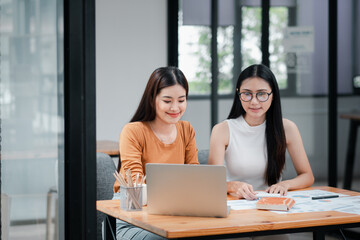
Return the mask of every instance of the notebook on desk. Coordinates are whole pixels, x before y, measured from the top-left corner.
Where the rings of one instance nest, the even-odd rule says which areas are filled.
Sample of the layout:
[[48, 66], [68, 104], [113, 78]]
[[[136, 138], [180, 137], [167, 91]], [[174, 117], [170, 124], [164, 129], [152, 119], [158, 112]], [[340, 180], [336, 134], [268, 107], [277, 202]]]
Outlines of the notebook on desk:
[[146, 167], [147, 199], [148, 214], [176, 215], [210, 217], [227, 217], [230, 208], [227, 205], [227, 191], [225, 166], [205, 165], [162, 164], [148, 163]]

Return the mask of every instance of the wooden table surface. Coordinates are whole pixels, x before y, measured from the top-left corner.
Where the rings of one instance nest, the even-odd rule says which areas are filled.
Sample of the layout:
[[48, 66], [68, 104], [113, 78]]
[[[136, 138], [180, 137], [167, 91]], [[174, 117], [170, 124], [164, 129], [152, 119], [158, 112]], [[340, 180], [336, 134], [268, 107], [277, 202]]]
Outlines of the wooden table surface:
[[[97, 210], [116, 218], [120, 219], [167, 238], [172, 238], [191, 237], [224, 234], [244, 233], [271, 230], [291, 229], [311, 227], [334, 225], [356, 223], [360, 223], [360, 215], [355, 214], [351, 214], [333, 211], [299, 213], [287, 214], [279, 214], [269, 211], [263, 211], [254, 209], [248, 210], [230, 210], [228, 218], [213, 218], [195, 217], [177, 216], [151, 215], [147, 213], [147, 208], [143, 207], [143, 211], [131, 212], [124, 211], [120, 209], [120, 200], [104, 200], [102, 201], [97, 201]], [[360, 195], [360, 193], [346, 190], [329, 187], [314, 187], [301, 190], [318, 189], [351, 195]]]
[[96, 143], [96, 151], [98, 152], [102, 152], [107, 154], [113, 157], [119, 156], [119, 146], [118, 142], [109, 140], [98, 140]]
[[360, 121], [360, 113], [354, 113], [350, 114], [341, 114], [340, 117], [344, 119], [348, 119], [353, 120]]

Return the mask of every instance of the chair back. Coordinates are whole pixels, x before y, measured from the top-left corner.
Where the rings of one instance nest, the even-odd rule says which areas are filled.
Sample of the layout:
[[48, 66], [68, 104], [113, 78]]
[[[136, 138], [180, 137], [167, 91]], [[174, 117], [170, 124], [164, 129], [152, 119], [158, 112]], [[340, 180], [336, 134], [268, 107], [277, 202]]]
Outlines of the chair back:
[[200, 164], [208, 164], [209, 150], [207, 149], [203, 149], [205, 150], [198, 150], [198, 160]]
[[[115, 181], [113, 174], [116, 170], [115, 164], [112, 158], [108, 154], [98, 152], [97, 155], [97, 200], [108, 200], [112, 199], [113, 195], [113, 185]], [[105, 215], [97, 210], [97, 239], [102, 239], [102, 223], [104, 219]]]

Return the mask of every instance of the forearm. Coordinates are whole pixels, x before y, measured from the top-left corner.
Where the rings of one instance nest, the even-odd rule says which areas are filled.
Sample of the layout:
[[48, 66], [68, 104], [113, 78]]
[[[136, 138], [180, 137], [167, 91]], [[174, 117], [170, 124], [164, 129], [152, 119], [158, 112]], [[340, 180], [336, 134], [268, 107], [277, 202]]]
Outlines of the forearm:
[[188, 148], [186, 149], [185, 154], [185, 164], [199, 164], [198, 154], [198, 150], [195, 145], [194, 147]]
[[131, 172], [131, 177], [133, 181], [136, 179], [136, 175], [139, 174], [139, 176], [143, 176], [144, 175], [143, 170], [143, 166], [141, 161], [135, 160], [122, 160], [120, 172], [126, 180], [126, 173], [129, 169]]
[[314, 177], [312, 173], [303, 173], [292, 179], [286, 180], [279, 183], [285, 184], [288, 186], [288, 190], [294, 190], [309, 187], [314, 183]]

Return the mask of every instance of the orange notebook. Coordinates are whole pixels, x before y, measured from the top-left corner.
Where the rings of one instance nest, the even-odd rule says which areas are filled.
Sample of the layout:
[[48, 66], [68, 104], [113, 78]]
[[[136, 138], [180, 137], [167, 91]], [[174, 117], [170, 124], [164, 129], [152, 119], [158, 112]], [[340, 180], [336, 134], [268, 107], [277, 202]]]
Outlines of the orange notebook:
[[290, 198], [282, 197], [262, 197], [257, 203], [256, 205], [257, 209], [272, 210], [276, 210], [287, 211], [291, 209], [291, 208], [295, 203], [294, 199]]

